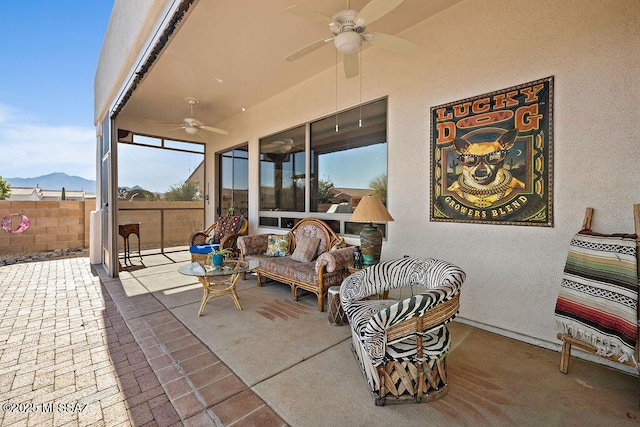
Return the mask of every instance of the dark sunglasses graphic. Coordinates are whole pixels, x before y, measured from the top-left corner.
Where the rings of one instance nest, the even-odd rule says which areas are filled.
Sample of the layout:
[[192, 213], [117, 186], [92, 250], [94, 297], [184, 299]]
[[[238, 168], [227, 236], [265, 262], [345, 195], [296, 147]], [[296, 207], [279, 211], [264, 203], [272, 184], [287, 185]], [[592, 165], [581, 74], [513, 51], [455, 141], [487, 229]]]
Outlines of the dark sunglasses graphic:
[[478, 164], [482, 161], [486, 164], [491, 165], [495, 165], [501, 162], [505, 159], [509, 152], [509, 150], [499, 150], [493, 152], [482, 155], [478, 155], [468, 154], [459, 155], [458, 158], [464, 166], [474, 166]]

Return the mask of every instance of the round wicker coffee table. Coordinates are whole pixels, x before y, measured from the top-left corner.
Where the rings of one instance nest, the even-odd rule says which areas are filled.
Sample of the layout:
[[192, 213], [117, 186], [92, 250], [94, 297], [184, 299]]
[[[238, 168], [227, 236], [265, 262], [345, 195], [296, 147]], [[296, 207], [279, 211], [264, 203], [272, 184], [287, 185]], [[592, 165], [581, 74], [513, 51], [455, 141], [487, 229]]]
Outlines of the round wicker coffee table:
[[203, 287], [203, 297], [198, 316], [202, 315], [208, 301], [215, 296], [220, 295], [229, 295], [233, 300], [238, 310], [242, 310], [236, 291], [236, 284], [241, 274], [251, 271], [259, 267], [259, 262], [255, 260], [244, 261], [238, 260], [225, 260], [221, 266], [217, 268], [202, 262], [194, 262], [180, 267], [178, 271], [184, 275], [197, 277]]

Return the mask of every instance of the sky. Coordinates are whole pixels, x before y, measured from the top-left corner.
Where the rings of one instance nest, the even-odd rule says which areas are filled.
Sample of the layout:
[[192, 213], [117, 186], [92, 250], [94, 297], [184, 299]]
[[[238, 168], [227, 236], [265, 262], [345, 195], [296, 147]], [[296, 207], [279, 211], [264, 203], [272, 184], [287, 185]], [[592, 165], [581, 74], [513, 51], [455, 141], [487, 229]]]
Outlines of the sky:
[[[96, 180], [96, 130], [94, 124], [94, 81], [98, 60], [114, 0], [23, 0], [16, 2], [6, 2], [0, 13], [0, 176], [4, 178], [31, 178], [56, 172]], [[163, 192], [187, 179], [200, 162], [201, 155], [170, 155], [162, 150], [147, 150], [143, 155], [146, 161], [140, 163], [141, 153], [129, 149], [119, 146], [118, 185], [129, 187], [138, 185], [150, 191]], [[332, 169], [329, 164], [322, 167], [321, 176], [332, 179], [339, 186], [366, 187], [369, 178], [351, 168], [355, 175], [345, 175], [345, 168]]]
[[61, 172], [92, 180], [96, 180], [96, 132], [94, 124], [94, 80], [99, 55], [114, 0], [23, 0], [16, 2], [4, 2], [0, 16], [0, 176], [7, 178], [29, 178], [56, 172]]

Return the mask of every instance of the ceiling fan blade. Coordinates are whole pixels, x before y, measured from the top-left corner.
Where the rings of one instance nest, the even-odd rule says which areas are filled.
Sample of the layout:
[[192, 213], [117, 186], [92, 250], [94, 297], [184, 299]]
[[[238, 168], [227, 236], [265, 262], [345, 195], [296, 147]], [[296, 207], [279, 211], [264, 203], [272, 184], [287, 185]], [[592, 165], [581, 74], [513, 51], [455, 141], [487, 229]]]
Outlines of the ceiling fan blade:
[[170, 129], [164, 132], [173, 132], [177, 130], [181, 130], [185, 128], [182, 126], [178, 126], [180, 127], [177, 127]]
[[351, 78], [357, 76], [359, 73], [359, 64], [358, 53], [347, 55], [343, 55], [343, 62], [345, 74], [346, 78]]
[[290, 151], [294, 148], [294, 144], [293, 139], [288, 138], [281, 140], [277, 140], [266, 142], [261, 142], [260, 147], [261, 152], [282, 153], [286, 153]]
[[285, 60], [291, 62], [296, 60], [322, 47], [335, 38], [325, 39], [319, 40], [308, 45], [296, 51], [285, 58]]
[[297, 16], [304, 18], [323, 24], [329, 25], [333, 24], [339, 27], [340, 23], [334, 19], [323, 14], [319, 12], [305, 6], [293, 5], [285, 10]]
[[204, 130], [215, 133], [223, 135], [229, 135], [229, 133], [227, 131], [217, 128], [209, 126], [203, 125], [198, 125], [197, 127]]
[[379, 19], [404, 2], [404, 0], [371, 0], [368, 4], [364, 6], [360, 12], [356, 15], [355, 20], [356, 26], [361, 27], [365, 25], [368, 25]]
[[374, 46], [402, 54], [415, 54], [419, 47], [417, 44], [402, 38], [382, 33], [368, 33], [371, 36], [370, 41]]

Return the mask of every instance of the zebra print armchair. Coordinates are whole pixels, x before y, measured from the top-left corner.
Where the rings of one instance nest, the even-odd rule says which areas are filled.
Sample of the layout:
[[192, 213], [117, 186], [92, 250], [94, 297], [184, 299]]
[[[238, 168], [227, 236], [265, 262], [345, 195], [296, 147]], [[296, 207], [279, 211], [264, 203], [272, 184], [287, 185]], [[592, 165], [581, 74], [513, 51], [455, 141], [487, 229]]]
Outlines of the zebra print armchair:
[[[377, 264], [357, 272], [346, 278], [340, 287], [340, 299], [352, 329], [352, 347], [354, 354], [373, 393], [376, 405], [406, 401], [432, 401], [444, 396], [447, 391], [446, 357], [450, 346], [450, 335], [446, 325], [458, 313], [460, 289], [466, 275], [460, 268], [441, 260], [417, 258], [404, 258]], [[423, 286], [425, 290], [402, 300], [380, 300], [368, 298], [386, 291], [411, 286]]]

